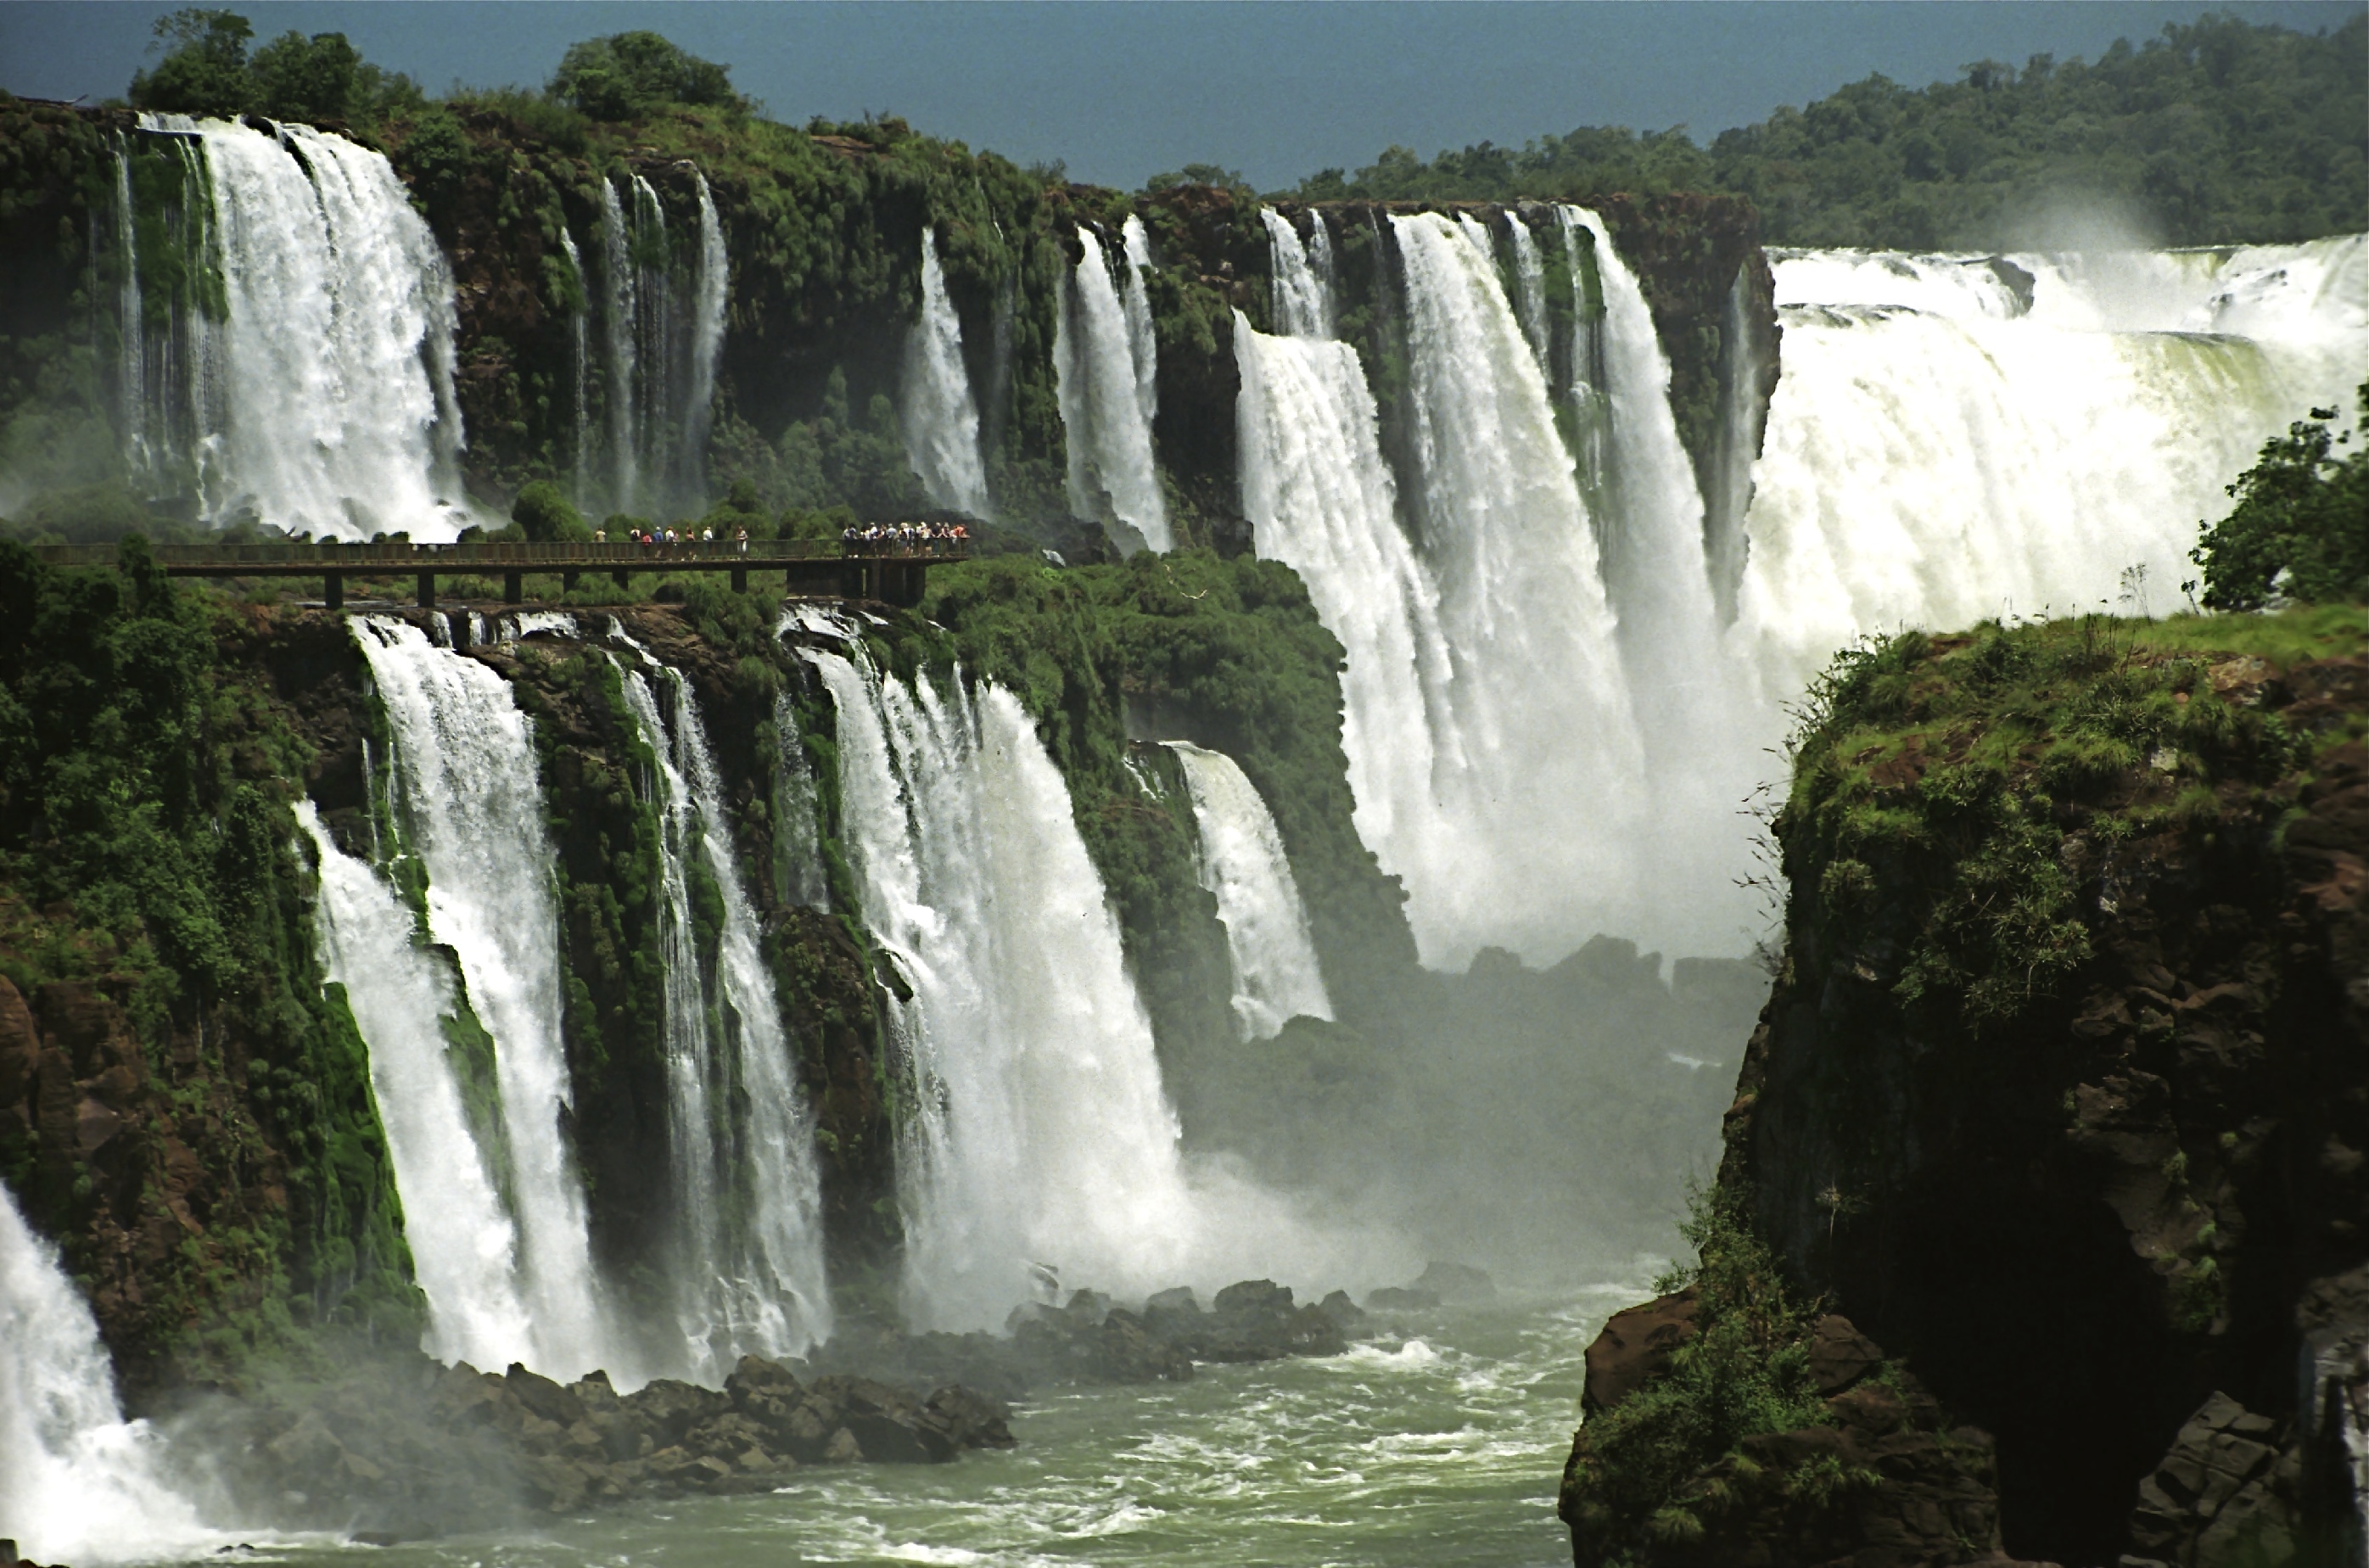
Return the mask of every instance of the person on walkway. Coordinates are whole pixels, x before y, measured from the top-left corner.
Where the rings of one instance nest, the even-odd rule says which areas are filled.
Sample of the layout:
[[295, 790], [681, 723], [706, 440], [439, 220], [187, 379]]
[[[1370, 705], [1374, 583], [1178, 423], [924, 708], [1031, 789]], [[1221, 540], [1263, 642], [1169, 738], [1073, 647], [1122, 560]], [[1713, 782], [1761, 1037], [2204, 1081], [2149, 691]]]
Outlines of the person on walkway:
[[737, 529], [734, 541], [738, 554], [744, 556], [749, 553], [750, 535], [747, 528], [744, 524]]

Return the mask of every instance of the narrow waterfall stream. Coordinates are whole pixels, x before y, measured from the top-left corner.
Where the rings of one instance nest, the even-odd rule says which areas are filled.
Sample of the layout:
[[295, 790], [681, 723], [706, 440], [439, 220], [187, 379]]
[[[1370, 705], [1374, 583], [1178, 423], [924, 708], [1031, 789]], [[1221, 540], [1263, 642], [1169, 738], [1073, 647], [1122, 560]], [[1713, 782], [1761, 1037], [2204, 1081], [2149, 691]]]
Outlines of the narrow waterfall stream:
[[1169, 742], [1185, 774], [1200, 838], [1201, 885], [1217, 898], [1219, 919], [1226, 928], [1233, 979], [1231, 1004], [1239, 1035], [1246, 1040], [1272, 1037], [1295, 1015], [1330, 1020], [1333, 1014], [1308, 924], [1307, 913], [1274, 819], [1262, 797], [1231, 757], [1184, 742]]
[[205, 464], [204, 512], [219, 522], [246, 512], [273, 528], [362, 540], [382, 530], [408, 530], [418, 539], [448, 538], [468, 522], [456, 466], [461, 424], [453, 390], [454, 287], [444, 258], [386, 158], [335, 134], [291, 124], [273, 136], [243, 123], [210, 120], [199, 123], [227, 311], [222, 333], [219, 454]]
[[1139, 273], [1148, 258], [1139, 221], [1131, 218], [1124, 241], [1125, 301], [1094, 231], [1078, 230], [1082, 258], [1073, 271], [1057, 323], [1055, 359], [1058, 400], [1068, 441], [1068, 498], [1072, 512], [1089, 518], [1108, 513], [1139, 535], [1144, 547], [1164, 552], [1174, 544], [1153, 458], [1151, 422], [1155, 408], [1153, 347]]
[[934, 230], [925, 225], [921, 237], [921, 313], [907, 336], [900, 392], [900, 423], [909, 459], [933, 504], [983, 519], [991, 516], [980, 446], [979, 415], [964, 358], [961, 326], [945, 289]]
[[622, 1384], [639, 1381], [638, 1363], [616, 1332], [590, 1255], [583, 1191], [559, 1123], [569, 1092], [560, 1040], [558, 912], [550, 870], [553, 859], [528, 723], [501, 676], [479, 661], [435, 646], [418, 628], [393, 617], [361, 616], [350, 622], [394, 731], [395, 796], [409, 842], [427, 870], [429, 931], [456, 952], [471, 1003], [494, 1043], [509, 1195], [519, 1227], [521, 1288], [530, 1318], [530, 1364], [562, 1378], [605, 1368]]
[[[822, 1259], [818, 1179], [803, 1094], [790, 1074], [790, 1046], [759, 944], [755, 919], [731, 852], [731, 830], [693, 692], [680, 672], [637, 651], [621, 670], [627, 704], [655, 764], [647, 787], [661, 827], [666, 1037], [676, 1224], [675, 1288], [690, 1379], [717, 1385], [743, 1354], [797, 1356], [829, 1335], [830, 1318]], [[693, 881], [704, 883], [723, 916], [713, 957], [703, 952], [694, 909]]]
[[315, 918], [326, 975], [346, 989], [348, 1004], [369, 1049], [372, 1086], [406, 1214], [406, 1234], [429, 1319], [421, 1347], [442, 1360], [501, 1368], [537, 1349], [521, 1273], [517, 1229], [498, 1187], [509, 1167], [498, 1141], [489, 1152], [480, 1138], [499, 1131], [474, 1122], [448, 1034], [458, 1002], [449, 962], [425, 944], [416, 916], [377, 870], [340, 850], [310, 801], [301, 801], [296, 813], [317, 857], [320, 894]]
[[114, 1374], [92, 1314], [50, 1244], [29, 1230], [7, 1185], [0, 1183], [0, 1512], [22, 1551], [34, 1560], [105, 1563], [195, 1556], [214, 1551], [223, 1538], [200, 1525], [194, 1506], [164, 1481], [161, 1443], [145, 1422], [125, 1422], [117, 1401]]
[[686, 236], [669, 224], [666, 202], [648, 177], [638, 171], [624, 177], [623, 196], [616, 182], [602, 181], [601, 212], [603, 390], [608, 410], [609, 494], [612, 506], [630, 513], [669, 518], [698, 514], [706, 509], [706, 454], [728, 307], [730, 262], [723, 223], [703, 171], [692, 172], [694, 222]]

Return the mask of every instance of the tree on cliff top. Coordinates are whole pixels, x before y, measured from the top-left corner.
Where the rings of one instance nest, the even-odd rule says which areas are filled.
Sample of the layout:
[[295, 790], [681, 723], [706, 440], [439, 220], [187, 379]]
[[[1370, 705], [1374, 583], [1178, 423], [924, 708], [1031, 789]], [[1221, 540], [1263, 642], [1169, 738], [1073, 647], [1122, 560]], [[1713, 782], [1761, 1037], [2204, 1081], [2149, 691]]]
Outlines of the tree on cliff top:
[[292, 29], [249, 54], [253, 28], [246, 17], [227, 10], [187, 6], [154, 21], [155, 48], [166, 52], [154, 71], [135, 73], [128, 95], [134, 106], [166, 112], [224, 117], [253, 111], [280, 120], [370, 122], [393, 110], [418, 106], [423, 97], [410, 78], [367, 63], [341, 32], [304, 35]]
[[[2334, 446], [2351, 444], [2354, 430], [2331, 437], [2328, 422], [2338, 413], [2334, 407], [2312, 409], [2310, 420], [2295, 422], [2263, 446], [2257, 464], [2226, 489], [2237, 502], [2227, 518], [2206, 527], [2191, 557], [2203, 568], [2203, 601], [2214, 610], [2256, 610], [2280, 600], [2326, 603], [2369, 601], [2369, 443], [2340, 457], [2331, 455]], [[2369, 382], [2359, 388], [2360, 429], [2369, 429]]]
[[635, 120], [670, 105], [739, 105], [745, 102], [729, 86], [728, 67], [694, 57], [657, 32], [635, 30], [581, 41], [569, 48], [547, 87], [549, 94], [594, 120], [612, 121]]

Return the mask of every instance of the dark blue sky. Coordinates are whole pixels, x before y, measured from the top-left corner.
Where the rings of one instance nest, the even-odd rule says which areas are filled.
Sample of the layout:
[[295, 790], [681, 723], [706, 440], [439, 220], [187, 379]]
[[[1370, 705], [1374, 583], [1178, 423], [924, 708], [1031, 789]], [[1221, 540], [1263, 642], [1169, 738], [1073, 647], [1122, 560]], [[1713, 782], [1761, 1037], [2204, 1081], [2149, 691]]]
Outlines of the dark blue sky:
[[[2200, 4], [1923, 0], [1919, 3], [1486, 4], [1214, 3], [732, 4], [728, 5], [217, 2], [250, 17], [258, 33], [344, 31], [371, 60], [408, 73], [428, 87], [543, 82], [569, 41], [643, 27], [732, 67], [734, 82], [784, 121], [896, 112], [921, 129], [1027, 162], [1064, 159], [1073, 177], [1127, 187], [1191, 161], [1219, 163], [1272, 189], [1329, 165], [1355, 168], [1392, 143], [1429, 155], [1485, 139], [1506, 144], [1585, 124], [1689, 127], [1700, 140], [1877, 72], [1918, 86], [1985, 57], [2020, 63], [2035, 52], [2093, 58], [2119, 36], [2142, 40], [2200, 14]], [[116, 97], [145, 57], [152, 21], [167, 5], [0, 2], [0, 86], [41, 97]], [[2306, 0], [2238, 0], [2219, 8], [2308, 30], [2339, 26], [2362, 5]]]

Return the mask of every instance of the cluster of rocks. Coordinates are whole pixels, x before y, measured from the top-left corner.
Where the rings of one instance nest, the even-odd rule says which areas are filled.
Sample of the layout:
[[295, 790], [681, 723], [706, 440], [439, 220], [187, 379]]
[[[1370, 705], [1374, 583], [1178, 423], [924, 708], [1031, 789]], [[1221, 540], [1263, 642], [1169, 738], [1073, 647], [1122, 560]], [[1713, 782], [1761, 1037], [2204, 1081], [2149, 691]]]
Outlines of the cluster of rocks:
[[589, 1500], [701, 1493], [733, 1494], [773, 1490], [800, 1466], [860, 1462], [934, 1463], [950, 1461], [965, 1449], [1014, 1446], [1002, 1402], [959, 1386], [942, 1387], [924, 1399], [894, 1385], [851, 1374], [826, 1374], [804, 1385], [787, 1367], [754, 1356], [743, 1357], [721, 1391], [663, 1379], [620, 1396], [601, 1372], [565, 1387], [515, 1364], [499, 1377], [459, 1363], [439, 1379], [430, 1400], [439, 1415], [456, 1425], [477, 1425], [500, 1432], [519, 1453], [518, 1474], [532, 1505], [555, 1512], [572, 1511]]
[[[1848, 1563], [1862, 1568], [1972, 1562], [2008, 1568], [2000, 1534], [1993, 1439], [1979, 1428], [1952, 1425], [1925, 1387], [1845, 1318], [1828, 1313], [1814, 1320], [1806, 1349], [1811, 1383], [1825, 1402], [1830, 1423], [1753, 1436], [1683, 1489], [1692, 1528], [1666, 1532], [1649, 1560], [1659, 1568], [1763, 1568], [1784, 1562]], [[1667, 1370], [1674, 1352], [1696, 1336], [1697, 1293], [1690, 1288], [1615, 1314], [1587, 1351], [1584, 1408], [1591, 1414], [1616, 1407]], [[1577, 1479], [1591, 1454], [1588, 1428], [1581, 1427], [1567, 1468], [1558, 1510], [1573, 1530], [1575, 1562], [1604, 1561], [1600, 1535], [1610, 1522]]]

